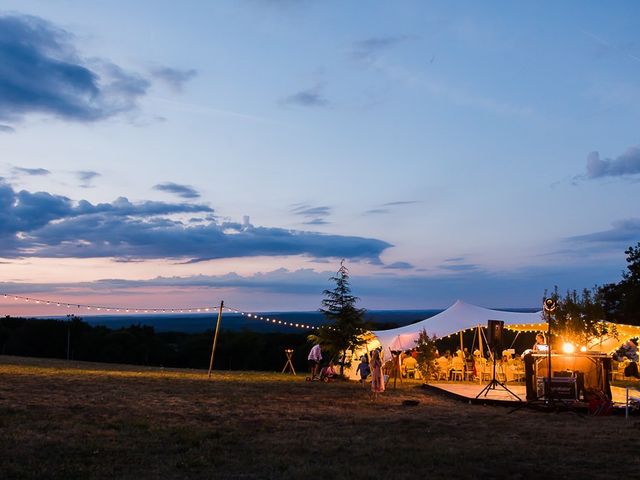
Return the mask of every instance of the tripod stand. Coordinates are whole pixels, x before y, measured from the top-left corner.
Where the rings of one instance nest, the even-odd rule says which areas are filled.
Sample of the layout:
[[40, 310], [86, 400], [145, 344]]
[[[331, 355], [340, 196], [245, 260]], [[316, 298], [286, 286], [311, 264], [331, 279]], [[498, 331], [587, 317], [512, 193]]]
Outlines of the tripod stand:
[[494, 390], [500, 387], [514, 397], [519, 401], [522, 402], [522, 400], [504, 384], [496, 379], [496, 354], [497, 352], [495, 348], [492, 349], [493, 364], [493, 368], [492, 379], [478, 394], [475, 398], [479, 398], [482, 394], [486, 397], [490, 390]]

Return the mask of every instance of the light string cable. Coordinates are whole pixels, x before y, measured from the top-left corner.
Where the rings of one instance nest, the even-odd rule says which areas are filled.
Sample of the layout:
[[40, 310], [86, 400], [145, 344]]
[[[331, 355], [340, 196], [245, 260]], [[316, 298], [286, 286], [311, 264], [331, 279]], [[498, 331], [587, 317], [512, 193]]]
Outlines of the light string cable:
[[[163, 308], [153, 307], [149, 308], [95, 305], [97, 304], [76, 303], [31, 297], [0, 292], [0, 296], [5, 299], [64, 308], [68, 309], [73, 308], [81, 310], [91, 311], [105, 313], [127, 313], [134, 314], [157, 313], [205, 313], [216, 311], [218, 307], [205, 306], [201, 307], [191, 307], [175, 308], [171, 307]], [[281, 320], [271, 317], [266, 317], [255, 313], [251, 313], [232, 307], [225, 306], [223, 308], [229, 312], [243, 316], [252, 319], [259, 320], [276, 325], [306, 329], [313, 329], [318, 327], [298, 322], [292, 322]]]
[[301, 323], [290, 322], [282, 320], [253, 313], [249, 313], [238, 309], [237, 308], [225, 306], [224, 308], [230, 312], [238, 314], [245, 317], [250, 318], [268, 323], [274, 324], [305, 329], [314, 329], [318, 327], [307, 324]]

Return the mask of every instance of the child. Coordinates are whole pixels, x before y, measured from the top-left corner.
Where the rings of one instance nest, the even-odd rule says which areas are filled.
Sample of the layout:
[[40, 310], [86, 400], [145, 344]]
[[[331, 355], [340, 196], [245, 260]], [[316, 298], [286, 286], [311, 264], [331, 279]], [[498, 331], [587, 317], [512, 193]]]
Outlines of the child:
[[356, 374], [360, 373], [361, 380], [360, 380], [364, 387], [367, 377], [369, 376], [370, 370], [369, 364], [366, 355], [363, 355], [360, 360], [360, 363], [357, 368], [356, 373]]

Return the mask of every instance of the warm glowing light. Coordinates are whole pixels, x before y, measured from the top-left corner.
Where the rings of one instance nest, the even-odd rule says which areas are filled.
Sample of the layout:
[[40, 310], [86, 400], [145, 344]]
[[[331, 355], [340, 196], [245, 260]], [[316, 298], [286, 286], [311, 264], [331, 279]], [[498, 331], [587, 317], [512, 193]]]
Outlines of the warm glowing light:
[[585, 352], [587, 351], [587, 347], [586, 346], [582, 346], [580, 349], [581, 352]]
[[575, 350], [575, 346], [572, 344], [568, 342], [565, 342], [562, 347], [563, 352], [569, 354], [569, 353], [573, 353]]

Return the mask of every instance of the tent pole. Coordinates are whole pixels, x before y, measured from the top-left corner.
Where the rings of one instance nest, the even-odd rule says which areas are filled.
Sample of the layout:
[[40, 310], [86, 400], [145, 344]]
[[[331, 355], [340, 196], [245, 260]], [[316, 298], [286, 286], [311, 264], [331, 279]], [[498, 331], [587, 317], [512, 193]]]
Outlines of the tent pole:
[[463, 332], [462, 329], [459, 333], [460, 337], [460, 350], [462, 354], [463, 355], [464, 355], [463, 350], [464, 352], [463, 339]]
[[519, 330], [516, 335], [509, 348], [511, 349], [515, 343], [518, 337], [521, 332]]
[[471, 347], [471, 353], [473, 354], [477, 333], [478, 332], [474, 329], [473, 328], [474, 334]]
[[477, 325], [478, 336], [479, 346], [480, 356], [483, 357], [484, 357], [483, 346], [482, 338], [482, 334], [480, 324]]

